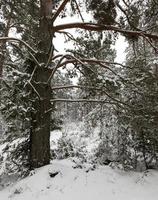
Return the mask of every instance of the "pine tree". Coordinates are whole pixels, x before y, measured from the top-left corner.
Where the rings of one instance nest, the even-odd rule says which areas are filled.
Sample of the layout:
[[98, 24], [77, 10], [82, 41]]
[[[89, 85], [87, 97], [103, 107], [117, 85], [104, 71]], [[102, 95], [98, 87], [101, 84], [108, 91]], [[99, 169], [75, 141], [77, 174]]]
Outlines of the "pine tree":
[[[139, 168], [139, 162], [143, 161], [146, 169], [152, 167], [157, 167], [157, 149], [158, 145], [157, 140], [157, 90], [157, 62], [155, 44], [151, 45], [144, 39], [128, 38], [129, 46], [127, 52], [127, 58], [126, 65], [130, 67], [124, 69], [124, 78], [128, 79], [131, 84], [126, 84], [122, 93], [123, 97], [132, 107], [126, 111], [122, 112], [119, 117], [120, 125], [120, 133], [122, 133], [120, 138], [124, 135], [125, 140], [121, 142], [121, 145], [126, 147], [121, 151], [124, 156], [126, 151], [126, 161], [129, 161], [131, 165], [135, 168]], [[152, 27], [151, 29], [156, 33], [156, 24], [154, 24], [155, 21], [157, 5], [153, 2], [146, 2], [145, 5], [143, 1], [141, 8], [145, 6], [145, 12], [141, 16], [139, 20], [140, 27], [142, 26], [147, 28]], [[148, 14], [150, 13], [154, 13], [149, 18]]]
[[[20, 65], [23, 66], [27, 76], [25, 77], [16, 74], [16, 78], [21, 76], [20, 80], [26, 81], [24, 90], [28, 95], [24, 101], [29, 111], [29, 121], [30, 125], [29, 136], [29, 140], [30, 144], [29, 149], [29, 156], [30, 168], [36, 168], [48, 164], [50, 160], [50, 148], [49, 139], [50, 135], [51, 113], [54, 109], [52, 102], [63, 100], [64, 99], [56, 99], [52, 98], [52, 83], [51, 81], [55, 73], [59, 68], [66, 67], [70, 63], [77, 67], [83, 62], [88, 66], [92, 65], [94, 69], [99, 74], [97, 69], [92, 64], [92, 62], [105, 69], [105, 62], [98, 60], [97, 56], [95, 60], [88, 60], [82, 57], [74, 57], [71, 53], [66, 55], [55, 54], [53, 43], [53, 39], [57, 32], [66, 35], [65, 30], [73, 28], [77, 28], [89, 31], [96, 31], [100, 32], [104, 31], [117, 32], [122, 34], [129, 38], [136, 39], [139, 37], [143, 37], [151, 44], [150, 40], [156, 41], [158, 39], [157, 35], [148, 31], [144, 31], [142, 35], [142, 30], [131, 28], [131, 22], [127, 20], [127, 24], [121, 26], [116, 17], [116, 6], [114, 1], [107, 1], [101, 10], [102, 12], [99, 11], [103, 1], [95, 2], [97, 1], [88, 1], [85, 3], [90, 4], [89, 9], [93, 10], [97, 23], [91, 23], [93, 22], [85, 23], [81, 22], [77, 23], [72, 23], [57, 25], [55, 23], [58, 16], [66, 16], [67, 13], [65, 8], [69, 1], [70, 0], [56, 1], [49, 0], [33, 1], [1, 1], [1, 8], [7, 8], [2, 13], [5, 17], [10, 16], [11, 22], [9, 26], [9, 31], [11, 27], [15, 27], [16, 32], [20, 33], [21, 39], [4, 37], [0, 38], [1, 45], [4, 46], [1, 50], [7, 50], [5, 55], [4, 51], [1, 55], [5, 59], [1, 65], [1, 72], [4, 67], [4, 63], [10, 61], [12, 65], [14, 63], [13, 56], [18, 57], [13, 49], [18, 49], [18, 55], [22, 49]], [[81, 17], [80, 7], [72, 3], [73, 11], [78, 12]], [[5, 47], [7, 43], [13, 41], [19, 43], [16, 45], [9, 45], [11, 51]], [[115, 86], [114, 81], [107, 81], [106, 84], [110, 88]], [[11, 85], [15, 87], [14, 91], [17, 95], [19, 85], [15, 82]], [[140, 19], [141, 25], [140, 29], [144, 27], [143, 19]], [[135, 9], [132, 9], [133, 16], [137, 16], [138, 12], [134, 13]], [[14, 115], [18, 115], [16, 109], [18, 109], [16, 104]], [[117, 73], [114, 71], [110, 71], [118, 77]], [[98, 84], [98, 78], [97, 76], [95, 85]], [[11, 70], [10, 72], [13, 80], [13, 73]], [[9, 16], [5, 14], [9, 12]], [[9, 36], [4, 34], [1, 36]], [[19, 66], [19, 62], [15, 63]], [[112, 66], [116, 66], [114, 62]], [[17, 101], [15, 97], [13, 101]], [[107, 7], [110, 12], [107, 12]], [[127, 15], [124, 16], [128, 19]], [[93, 6], [97, 5], [96, 8]], [[92, 2], [94, 3], [92, 7]], [[141, 3], [140, 8], [142, 8]], [[129, 8], [131, 10], [130, 5]]]

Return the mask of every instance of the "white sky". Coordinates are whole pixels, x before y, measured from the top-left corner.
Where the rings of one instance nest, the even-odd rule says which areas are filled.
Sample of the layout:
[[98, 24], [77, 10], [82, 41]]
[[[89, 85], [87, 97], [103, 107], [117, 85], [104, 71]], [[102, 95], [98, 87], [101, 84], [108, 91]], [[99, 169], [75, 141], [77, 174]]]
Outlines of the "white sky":
[[[128, 45], [126, 41], [125, 43], [125, 39], [124, 37], [120, 35], [116, 42], [115, 46], [117, 53], [115, 61], [119, 63], [123, 63], [125, 60], [126, 55], [125, 52], [127, 45]], [[59, 52], [60, 53], [65, 53], [65, 48], [71, 48], [69, 49], [73, 48], [73, 43], [72, 45], [69, 41], [69, 43], [64, 43], [64, 38], [63, 34], [56, 34], [56, 38], [54, 40], [54, 44], [56, 48]], [[75, 33], [76, 34], [74, 30], [71, 30], [71, 32], [75, 37]]]
[[115, 46], [117, 53], [117, 55], [115, 61], [119, 63], [123, 63], [125, 60], [126, 56], [125, 51], [128, 45], [126, 41], [125, 43], [125, 38], [123, 36], [119, 36], [119, 37], [116, 42]]
[[[117, 52], [117, 55], [115, 61], [119, 63], [123, 63], [125, 61], [126, 53], [125, 55], [125, 50], [127, 46], [127, 41], [126, 43], [124, 37], [120, 35], [117, 40], [116, 43], [115, 47]], [[72, 45], [69, 41], [68, 45], [67, 43], [64, 43], [64, 38], [63, 34], [56, 34], [56, 39], [55, 37], [54, 42], [55, 46], [59, 52], [59, 53], [63, 53], [66, 51], [63, 49], [68, 48], [73, 48], [73, 43]], [[60, 19], [62, 18], [57, 19], [57, 21], [55, 25], [67, 23], [80, 22], [81, 22], [81, 18], [80, 17], [75, 15], [75, 16], [71, 17], [73, 16], [69, 17], [70, 16]], [[85, 20], [86, 18], [85, 22], [87, 22], [91, 19], [92, 15], [85, 12], [83, 16]], [[75, 29], [70, 29], [72, 30], [66, 30], [75, 36], [77, 33], [76, 34]]]
[[[127, 46], [127, 41], [126, 43], [124, 37], [120, 35], [116, 42], [115, 49], [116, 47], [117, 55], [115, 61], [119, 63], [123, 63], [125, 61], [126, 53], [125, 55], [125, 50]], [[56, 37], [54, 39], [54, 44], [56, 48], [59, 52], [58, 53], [60, 54], [65, 53], [65, 48], [73, 48], [73, 44], [71, 42], [67, 43], [64, 43], [64, 41], [65, 39], [63, 34], [56, 34]], [[58, 18], [55, 25], [59, 24], [70, 23], [77, 22], [81, 22], [81, 20], [78, 15], [77, 17], [76, 15], [74, 16], [68, 16], [64, 18]], [[18, 34], [17, 35], [16, 30], [12, 30], [9, 35], [11, 37], [15, 37], [20, 38], [20, 34]], [[84, 20], [85, 18], [87, 22], [91, 19], [91, 15], [87, 13], [84, 13]], [[74, 35], [74, 37], [77, 36], [74, 28], [70, 30], [65, 30], [67, 31]]]

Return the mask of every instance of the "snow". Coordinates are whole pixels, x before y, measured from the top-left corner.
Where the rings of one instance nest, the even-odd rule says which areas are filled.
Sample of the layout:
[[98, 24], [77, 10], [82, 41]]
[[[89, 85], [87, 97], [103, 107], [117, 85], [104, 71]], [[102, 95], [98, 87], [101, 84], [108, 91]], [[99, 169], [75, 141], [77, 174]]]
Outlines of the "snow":
[[[158, 179], [158, 171], [154, 170], [151, 170], [143, 172], [125, 171], [122, 169], [118, 169], [114, 163], [111, 166], [95, 165], [88, 163], [83, 163], [80, 158], [69, 158], [62, 160], [55, 160], [51, 162], [51, 164], [35, 170], [31, 172], [30, 176], [24, 179], [13, 181], [11, 185], [4, 188], [0, 187], [0, 200], [74, 200], [111, 200], [158, 200], [158, 191], [157, 187]], [[52, 150], [58, 148], [58, 141], [64, 134], [75, 143], [76, 148], [85, 144], [88, 154], [92, 154], [93, 150], [98, 144], [98, 131], [96, 128], [87, 138], [87, 134], [82, 123], [67, 123], [62, 130], [56, 130], [51, 132], [50, 142]], [[6, 144], [0, 145], [0, 153], [5, 148]], [[3, 183], [3, 175], [0, 179], [0, 183]], [[16, 141], [12, 142], [16, 144]], [[51, 177], [52, 173], [54, 177]]]
[[87, 151], [89, 156], [93, 151], [93, 149], [97, 148], [99, 144], [100, 141], [99, 136], [100, 129], [97, 127], [93, 129], [94, 130], [89, 133], [85, 132], [87, 131], [83, 122], [68, 122], [64, 124], [64, 129], [63, 127], [62, 131], [67, 137], [68, 138], [72, 140], [76, 147], [82, 146], [83, 148], [84, 146]]
[[[75, 163], [70, 159], [65, 160], [54, 160], [51, 164], [36, 170], [32, 173], [33, 175], [24, 179], [9, 187], [1, 191], [0, 192], [0, 200], [7, 200], [9, 199], [14, 200], [37, 200], [52, 200], [50, 199], [59, 200], [97, 200], [95, 199], [104, 200], [106, 199], [111, 200], [157, 200], [158, 196], [157, 184], [158, 180], [158, 172], [152, 170], [147, 172], [140, 173], [113, 169], [108, 166], [98, 166], [95, 170], [91, 170], [90, 165], [86, 164], [82, 168], [75, 168]], [[55, 177], [51, 178], [49, 174], [55, 172], [59, 172]], [[86, 169], [90, 169], [89, 171]]]
[[50, 137], [50, 146], [52, 150], [55, 149], [57, 149], [58, 144], [58, 140], [62, 137], [62, 132], [59, 130], [55, 130], [51, 132]]

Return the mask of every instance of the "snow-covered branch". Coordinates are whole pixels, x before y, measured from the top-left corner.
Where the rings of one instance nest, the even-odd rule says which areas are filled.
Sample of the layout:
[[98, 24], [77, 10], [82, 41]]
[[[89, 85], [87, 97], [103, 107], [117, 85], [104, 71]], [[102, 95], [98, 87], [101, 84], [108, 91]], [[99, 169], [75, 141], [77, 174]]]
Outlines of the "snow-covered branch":
[[108, 93], [105, 91], [103, 87], [102, 88], [96, 87], [87, 86], [77, 85], [66, 85], [64, 86], [56, 86], [52, 87], [52, 90], [55, 90], [68, 89], [76, 88], [81, 89], [90, 89], [100, 91], [112, 100], [120, 104], [121, 104], [125, 105], [129, 107], [131, 106], [122, 101], [113, 97]]
[[22, 40], [17, 38], [11, 37], [0, 37], [0, 42], [3, 41], [16, 41], [21, 43], [34, 53], [36, 54], [37, 53], [29, 44]]
[[53, 32], [61, 31], [61, 30], [77, 28], [91, 31], [95, 31], [99, 32], [104, 31], [112, 31], [121, 33], [128, 36], [132, 38], [133, 37], [144, 37], [144, 36], [150, 39], [157, 40], [158, 40], [158, 35], [154, 34], [147, 33], [144, 31], [134, 31], [122, 29], [118, 27], [109, 25], [98, 24], [92, 23], [85, 23], [77, 22], [75, 23], [70, 23], [58, 25], [53, 27]]
[[102, 103], [105, 104], [103, 103], [110, 104], [115, 104], [117, 103], [103, 100], [89, 99], [52, 99], [51, 102], [73, 102], [71, 103], [76, 102], [80, 102], [87, 103], [85, 102], [90, 103]]

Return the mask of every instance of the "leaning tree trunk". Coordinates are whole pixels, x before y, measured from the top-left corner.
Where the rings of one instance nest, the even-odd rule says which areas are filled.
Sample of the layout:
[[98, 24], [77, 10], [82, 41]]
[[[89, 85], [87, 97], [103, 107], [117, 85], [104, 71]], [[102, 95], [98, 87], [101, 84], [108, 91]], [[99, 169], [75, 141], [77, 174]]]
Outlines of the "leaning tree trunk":
[[50, 141], [49, 143], [50, 135], [50, 128], [51, 108], [51, 104], [50, 100], [51, 96], [51, 88], [50, 81], [48, 84], [47, 82], [49, 78], [50, 74], [48, 67], [46, 67], [52, 47], [52, 24], [51, 20], [52, 10], [52, 0], [40, 0], [40, 16], [39, 33], [38, 42], [39, 40], [38, 52], [36, 57], [41, 66], [41, 67], [37, 66], [36, 70], [32, 79], [32, 84], [34, 88], [34, 96], [36, 92], [36, 96], [33, 100], [33, 104], [32, 106], [33, 110], [32, 113], [30, 139], [30, 167], [35, 168], [43, 166], [49, 164], [50, 158]]

